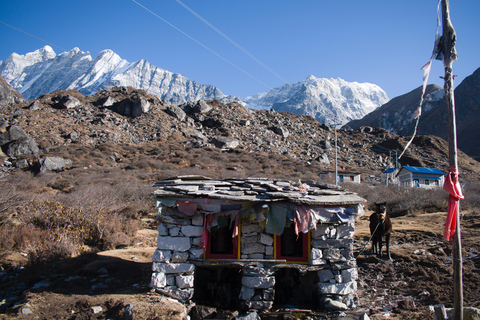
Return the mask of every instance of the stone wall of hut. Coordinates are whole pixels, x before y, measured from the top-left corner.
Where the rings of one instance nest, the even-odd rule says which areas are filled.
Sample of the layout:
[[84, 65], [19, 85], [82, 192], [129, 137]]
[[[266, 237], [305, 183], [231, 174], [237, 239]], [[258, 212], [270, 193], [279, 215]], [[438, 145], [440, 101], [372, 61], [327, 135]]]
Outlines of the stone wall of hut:
[[[353, 250], [354, 221], [318, 224], [316, 229], [310, 230], [310, 260], [305, 264], [278, 262], [274, 260], [274, 236], [268, 233], [257, 223], [241, 220], [240, 237], [240, 259], [233, 261], [209, 261], [204, 258], [201, 242], [204, 218], [199, 212], [192, 216], [179, 216], [170, 211], [159, 216], [159, 222], [157, 247], [153, 259], [153, 271], [151, 279], [151, 287], [184, 301], [196, 298], [203, 302], [222, 303], [247, 309], [268, 310], [275, 304], [295, 304], [299, 307], [308, 307], [316, 309], [323, 309], [334, 303], [338, 309], [355, 307], [358, 275]], [[219, 295], [224, 297], [223, 301], [218, 300]], [[196, 271], [203, 276], [197, 278]], [[195, 295], [195, 290], [202, 293]], [[213, 279], [211, 283], [205, 279]]]

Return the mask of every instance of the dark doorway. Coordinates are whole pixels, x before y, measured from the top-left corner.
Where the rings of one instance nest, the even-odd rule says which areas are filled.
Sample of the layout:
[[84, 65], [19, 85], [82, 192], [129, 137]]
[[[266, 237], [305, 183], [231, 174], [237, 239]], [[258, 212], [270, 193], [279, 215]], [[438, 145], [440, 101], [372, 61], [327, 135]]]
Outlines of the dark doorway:
[[316, 272], [308, 272], [302, 271], [296, 268], [282, 268], [275, 272], [275, 294], [274, 307], [283, 308], [287, 307], [290, 308], [295, 308], [318, 309], [318, 296], [315, 284], [319, 281]]
[[239, 296], [242, 285], [241, 281], [242, 279], [241, 267], [209, 266], [197, 266], [195, 271], [194, 286], [194, 294], [193, 299], [197, 304], [221, 308], [228, 309], [232, 308], [233, 309], [239, 307]]

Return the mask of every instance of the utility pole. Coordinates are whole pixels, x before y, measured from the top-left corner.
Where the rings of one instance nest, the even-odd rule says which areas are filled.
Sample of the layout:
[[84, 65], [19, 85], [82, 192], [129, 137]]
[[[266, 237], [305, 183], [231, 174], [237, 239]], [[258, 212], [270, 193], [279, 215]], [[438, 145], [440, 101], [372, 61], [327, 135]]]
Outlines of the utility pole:
[[[452, 67], [453, 62], [457, 59], [456, 49], [455, 51], [456, 35], [450, 20], [449, 7], [449, 0], [442, 0], [442, 14], [443, 36], [443, 59], [445, 72], [444, 83], [445, 96], [447, 108], [448, 124], [449, 164], [450, 168], [454, 167], [457, 173], [458, 171], [457, 146], [456, 130], [455, 109]], [[456, 213], [456, 230], [453, 239], [452, 249], [453, 253], [454, 285], [454, 302], [455, 310], [454, 319], [459, 320], [463, 320], [463, 292], [461, 242], [460, 217], [460, 211], [459, 202], [457, 202]]]
[[334, 120], [334, 124], [333, 122], [334, 127], [335, 137], [335, 185], [338, 186], [338, 174], [337, 157], [337, 117], [335, 114]]

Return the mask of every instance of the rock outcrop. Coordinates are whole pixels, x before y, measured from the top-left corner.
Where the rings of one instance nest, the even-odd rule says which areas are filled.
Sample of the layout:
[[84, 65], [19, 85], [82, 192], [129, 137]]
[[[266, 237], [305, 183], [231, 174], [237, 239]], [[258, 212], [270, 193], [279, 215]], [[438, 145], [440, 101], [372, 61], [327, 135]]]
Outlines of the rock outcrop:
[[0, 75], [0, 105], [3, 105], [19, 103], [24, 101], [24, 100], [23, 96], [19, 92], [15, 90], [6, 82], [4, 78]]

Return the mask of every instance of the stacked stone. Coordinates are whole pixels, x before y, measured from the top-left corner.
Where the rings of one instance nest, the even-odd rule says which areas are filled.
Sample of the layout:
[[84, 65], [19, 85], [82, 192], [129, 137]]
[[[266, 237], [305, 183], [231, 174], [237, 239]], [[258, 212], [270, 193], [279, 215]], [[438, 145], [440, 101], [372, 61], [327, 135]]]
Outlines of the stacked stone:
[[345, 224], [337, 225], [319, 225], [316, 230], [312, 230], [311, 253], [311, 264], [323, 268], [317, 272], [319, 280], [318, 285], [318, 291], [323, 300], [327, 299], [332, 299], [343, 305], [345, 309], [355, 307], [358, 274], [356, 266], [356, 262], [353, 252], [354, 221]]
[[153, 271], [150, 286], [154, 288], [159, 288], [171, 293], [183, 300], [187, 300], [192, 297], [194, 288], [194, 277], [195, 265], [191, 263], [192, 259], [197, 259], [203, 257], [203, 250], [201, 247], [201, 239], [203, 232], [203, 218], [201, 214], [196, 214], [193, 218], [189, 217], [185, 218], [174, 218], [165, 215], [159, 216], [160, 221], [162, 222], [158, 228], [158, 233], [157, 248], [153, 257]]
[[253, 263], [243, 267], [242, 271], [243, 275], [242, 282], [242, 288], [239, 297], [242, 302], [245, 309], [266, 310], [270, 309], [273, 305], [275, 294], [274, 288], [275, 282], [274, 269], [266, 266], [260, 263]]
[[259, 226], [258, 223], [253, 223], [249, 224], [243, 219], [241, 230], [241, 259], [250, 259], [254, 260], [269, 259], [273, 259], [274, 255], [274, 249], [273, 244], [274, 240], [273, 236], [264, 232], [264, 228]]

